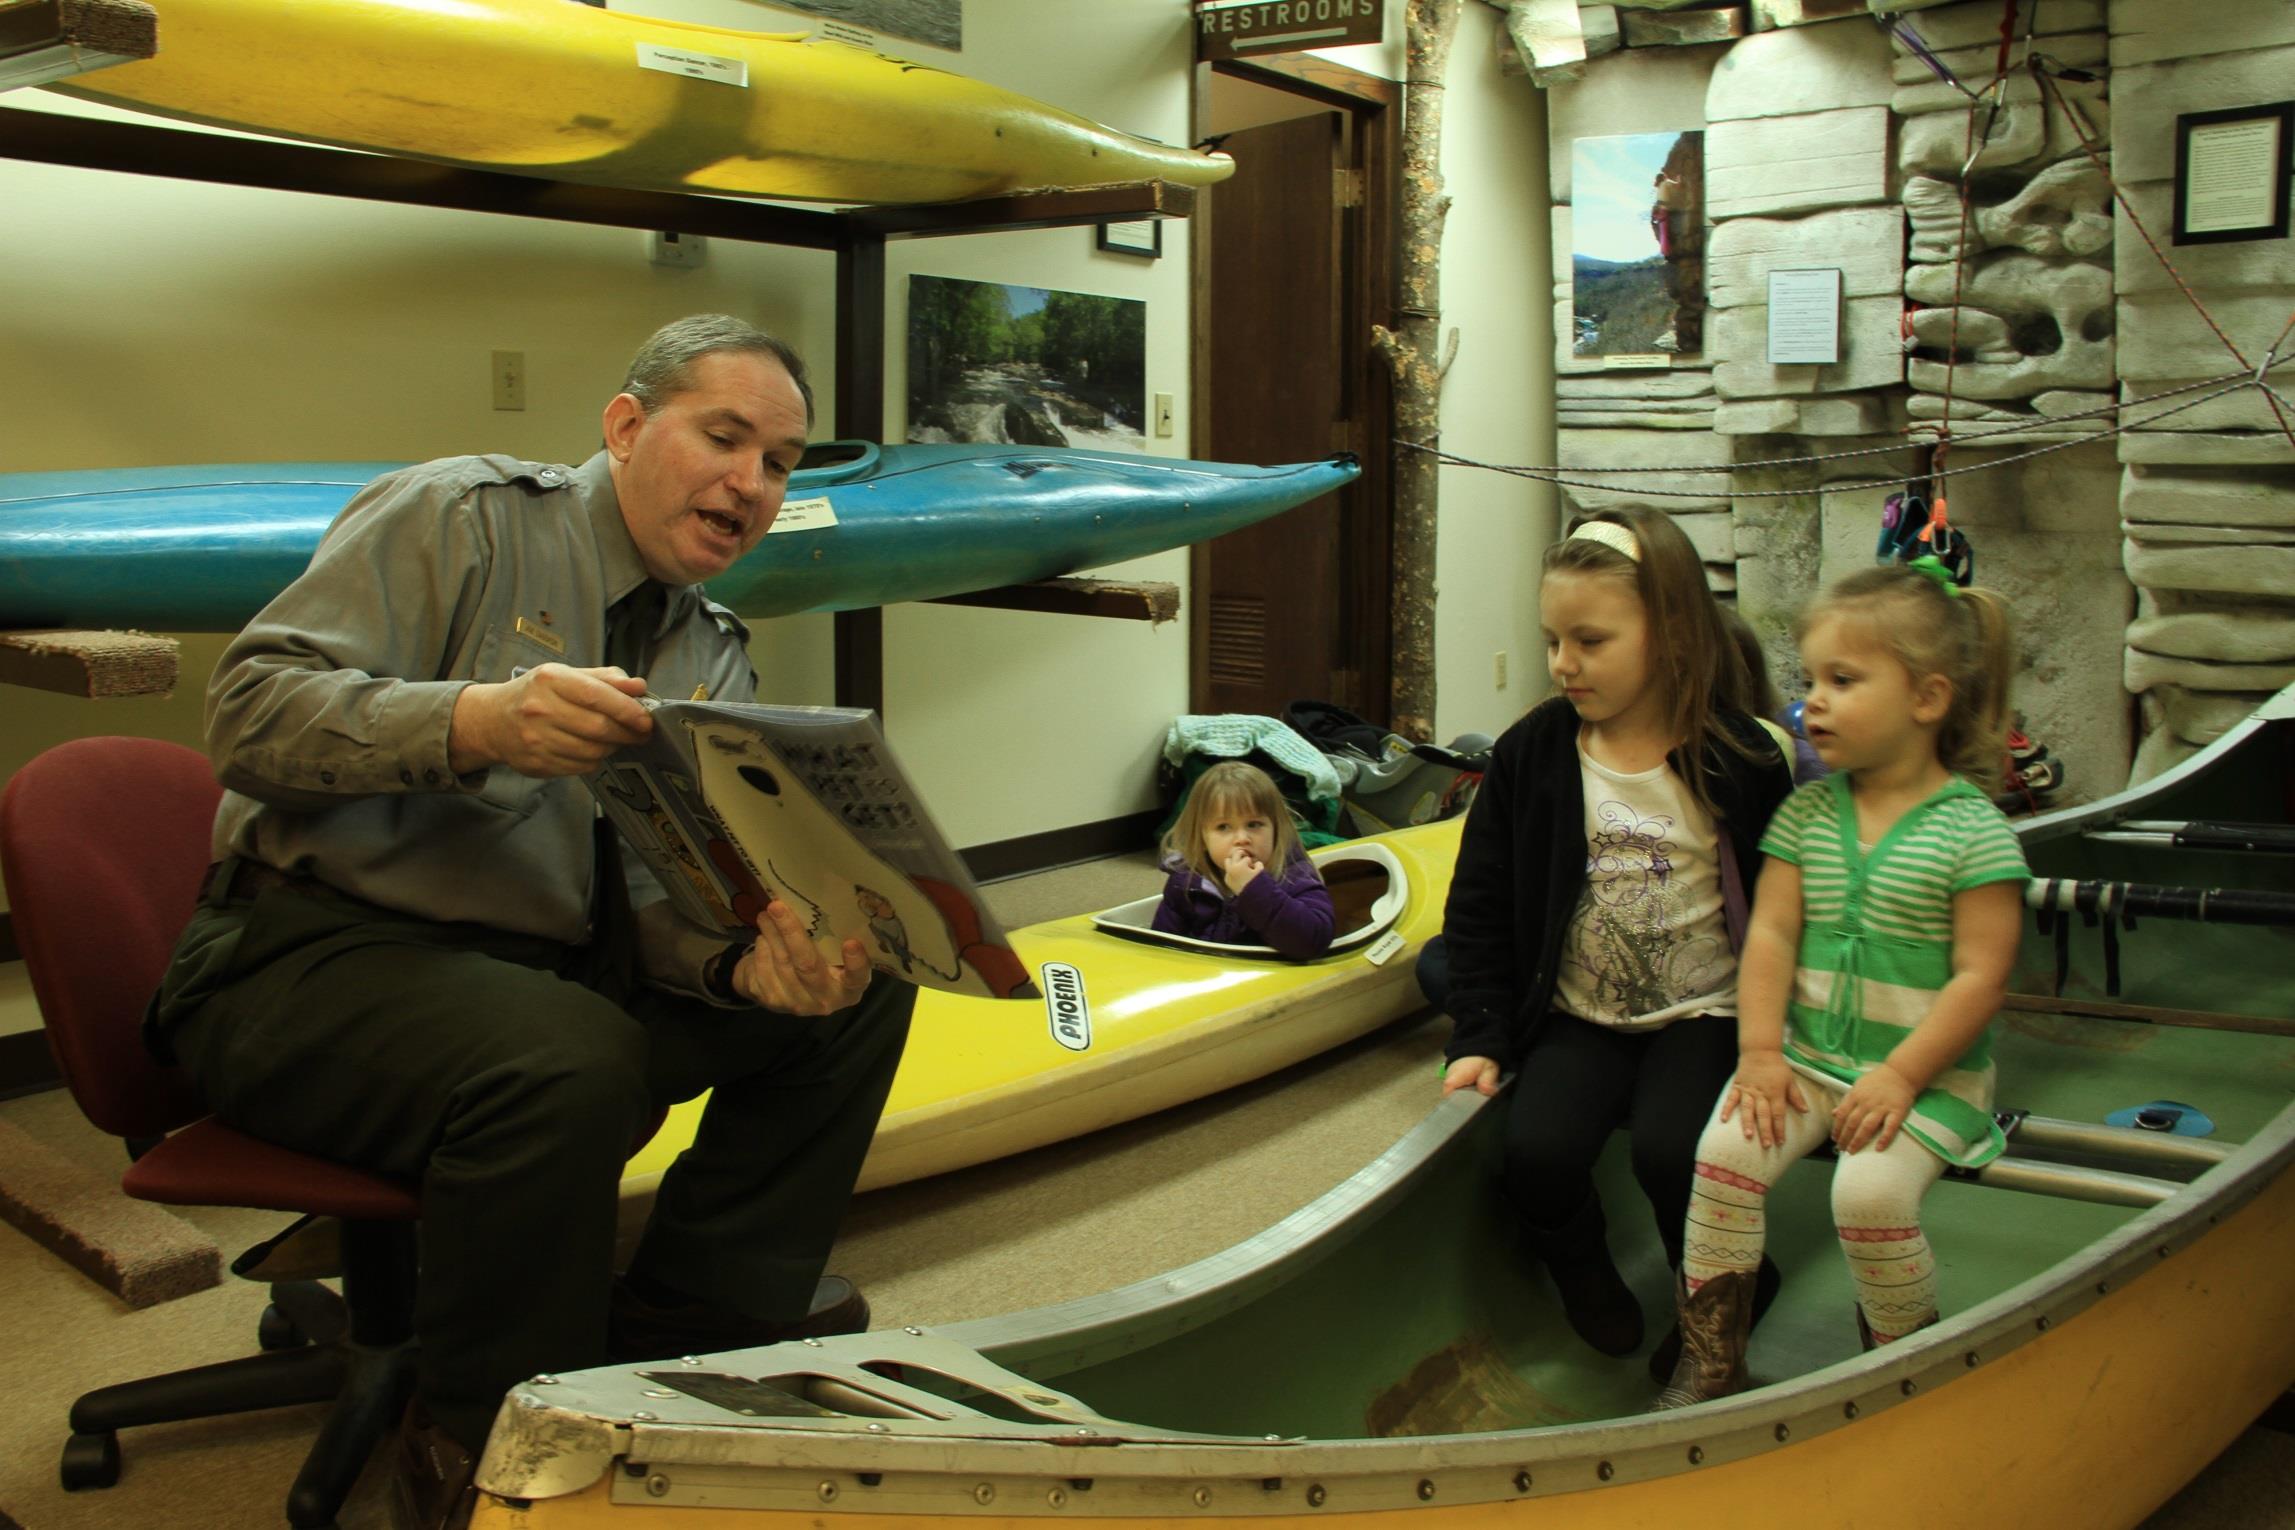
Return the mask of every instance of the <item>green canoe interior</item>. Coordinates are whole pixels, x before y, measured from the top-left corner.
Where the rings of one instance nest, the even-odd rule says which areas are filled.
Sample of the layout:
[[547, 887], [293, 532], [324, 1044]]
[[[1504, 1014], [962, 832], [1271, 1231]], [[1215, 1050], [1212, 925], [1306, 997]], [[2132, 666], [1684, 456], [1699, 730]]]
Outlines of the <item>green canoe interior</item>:
[[[1194, 1432], [1335, 1439], [1505, 1430], [1635, 1415], [1654, 1395], [1643, 1360], [1670, 1322], [1671, 1293], [1647, 1206], [1627, 1171], [1623, 1136], [1614, 1138], [1599, 1172], [1613, 1251], [1650, 1318], [1644, 1351], [1629, 1360], [1604, 1360], [1565, 1329], [1542, 1273], [1503, 1228], [1495, 1189], [1497, 1109], [1484, 1109], [1431, 1175], [1338, 1251], [1243, 1308], [1178, 1336], [1147, 1335], [1134, 1352], [1060, 1374], [1027, 1367], [1109, 1418]], [[2162, 1098], [2192, 1105], [2214, 1120], [2214, 1141], [2236, 1144], [2257, 1132], [2295, 1096], [2295, 1040], [2278, 1036], [2140, 1023], [2057, 1012], [2007, 1013], [1996, 1030], [2000, 1105], [2072, 1121], [2101, 1123], [2109, 1113]], [[2070, 1258], [2138, 1214], [2135, 1210], [1946, 1180], [1923, 1203], [1947, 1314], [1968, 1309]], [[2295, 1011], [2295, 930], [2143, 917], [2120, 937], [2121, 1003], [2285, 1019]], [[1772, 1194], [1771, 1249], [1786, 1274], [1782, 1295], [1755, 1335], [1749, 1358], [1756, 1382], [1780, 1380], [1846, 1359], [1858, 1347], [1849, 1278], [1829, 1226], [1829, 1163], [1801, 1163]], [[2288, 857], [2096, 843], [2075, 832], [2026, 843], [2036, 874], [2227, 888], [2286, 888]], [[2146, 798], [2141, 816], [2286, 823], [2295, 727], [2265, 731], [2204, 776]], [[2105, 997], [2100, 932], [2073, 918], [2065, 1006]], [[2014, 990], [2050, 994], [2056, 950], [2029, 915]], [[972, 1406], [996, 1406], [963, 1388]]]

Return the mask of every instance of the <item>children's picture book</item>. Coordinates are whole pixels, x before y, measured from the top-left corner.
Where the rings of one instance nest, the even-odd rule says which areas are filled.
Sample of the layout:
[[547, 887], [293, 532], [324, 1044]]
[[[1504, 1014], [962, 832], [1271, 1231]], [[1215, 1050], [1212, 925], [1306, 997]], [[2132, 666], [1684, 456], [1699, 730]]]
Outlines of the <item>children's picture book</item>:
[[752, 932], [768, 901], [777, 897], [797, 913], [827, 955], [857, 939], [876, 970], [915, 984], [981, 997], [1035, 999], [1041, 996], [960, 859], [940, 834], [868, 710], [646, 699], [655, 723], [649, 739], [621, 750], [586, 781], [607, 815], [642, 857], [685, 918], [734, 940]]

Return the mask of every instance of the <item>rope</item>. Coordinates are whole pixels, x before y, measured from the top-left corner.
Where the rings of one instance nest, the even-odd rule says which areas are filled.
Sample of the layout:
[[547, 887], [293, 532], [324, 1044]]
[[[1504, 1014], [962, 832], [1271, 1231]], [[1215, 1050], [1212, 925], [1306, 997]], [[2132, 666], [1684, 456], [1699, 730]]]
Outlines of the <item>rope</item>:
[[[1961, 444], [1979, 444], [1996, 436], [2022, 435], [2036, 428], [2063, 424], [2150, 404], [2206, 388], [2218, 388], [2217, 397], [2253, 382], [2246, 372], [2231, 372], [2209, 379], [2186, 384], [2124, 403], [2116, 401], [2061, 416], [2036, 417], [2030, 422], [2015, 422], [1960, 437]], [[1927, 443], [1906, 441], [1882, 446], [1803, 456], [1696, 465], [1564, 469], [1557, 467], [1538, 471], [1588, 471], [1606, 474], [1730, 472], [1753, 468], [1794, 466], [1849, 460], [1919, 449]], [[2105, 439], [2126, 426], [2083, 435], [2066, 446]]]
[[1944, 406], [1937, 430], [1936, 452], [1931, 464], [1932, 499], [1938, 471], [1953, 443], [1952, 417], [1963, 289], [1968, 264], [1973, 172], [1978, 154], [1977, 112], [1981, 104], [1987, 113], [1982, 140], [1989, 144], [2003, 98], [2018, 11], [2018, 0], [2005, 0], [1994, 74], [1981, 94], [1970, 99], [1958, 191], [1958, 224], [1955, 247], [1953, 296], [1945, 359]]
[[[1396, 440], [1396, 447], [1424, 453], [1443, 463], [1498, 472], [1567, 487], [1617, 492], [1617, 485], [1562, 476], [1566, 472], [1589, 471], [1608, 474], [1662, 472], [1677, 474], [1700, 470], [1672, 465], [1659, 468], [1569, 469], [1489, 463], [1442, 450], [1421, 442]], [[2250, 380], [2243, 376], [2226, 386], [2145, 418], [1987, 462], [1958, 468], [1939, 469], [1932, 475], [1939, 479], [1963, 474], [1990, 471], [2061, 450], [2086, 445], [2158, 421], [2247, 386]], [[1784, 490], [1729, 489], [1726, 497], [1733, 499], [1802, 497], [1812, 493], [1836, 493], [1902, 486], [1897, 478], [1819, 484]], [[1710, 500], [1724, 496], [1694, 491], [1635, 488], [1636, 496]], [[1702, 471], [1734, 471], [1744, 468], [1821, 459], [1779, 459], [1777, 464], [1755, 462], [1722, 465]], [[1880, 450], [1912, 450], [1910, 443]]]

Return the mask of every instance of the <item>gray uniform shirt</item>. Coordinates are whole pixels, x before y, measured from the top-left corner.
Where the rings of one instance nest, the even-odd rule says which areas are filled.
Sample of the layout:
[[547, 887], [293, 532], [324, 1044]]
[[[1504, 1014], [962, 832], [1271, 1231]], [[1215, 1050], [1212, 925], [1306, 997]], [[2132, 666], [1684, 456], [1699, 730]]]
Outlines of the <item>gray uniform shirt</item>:
[[[467, 921], [574, 945], [588, 938], [594, 801], [579, 778], [534, 779], [500, 766], [458, 777], [448, 767], [449, 720], [461, 689], [555, 660], [583, 668], [604, 664], [606, 609], [647, 577], [601, 453], [577, 469], [493, 456], [442, 459], [388, 474], [361, 490], [326, 533], [309, 569], [258, 614], [220, 658], [206, 697], [206, 738], [225, 794], [214, 828], [214, 849], [307, 875], [381, 906], [442, 921]], [[693, 586], [672, 589], [642, 671], [652, 695], [747, 702], [756, 695], [744, 624]], [[726, 942], [682, 921], [634, 854], [624, 856], [641, 933], [641, 970], [661, 985], [701, 996], [701, 968]]]

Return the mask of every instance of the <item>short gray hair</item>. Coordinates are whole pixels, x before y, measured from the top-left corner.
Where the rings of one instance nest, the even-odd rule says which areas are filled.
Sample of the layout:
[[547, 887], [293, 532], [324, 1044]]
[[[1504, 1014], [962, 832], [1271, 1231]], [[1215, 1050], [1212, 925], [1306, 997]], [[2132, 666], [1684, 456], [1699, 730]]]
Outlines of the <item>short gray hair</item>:
[[708, 354], [727, 351], [766, 355], [781, 363], [795, 383], [804, 401], [808, 430], [814, 424], [814, 397], [802, 359], [788, 343], [737, 317], [724, 314], [698, 314], [663, 325], [644, 342], [634, 356], [621, 391], [635, 397], [648, 417], [658, 412], [670, 398], [693, 387], [692, 364]]

